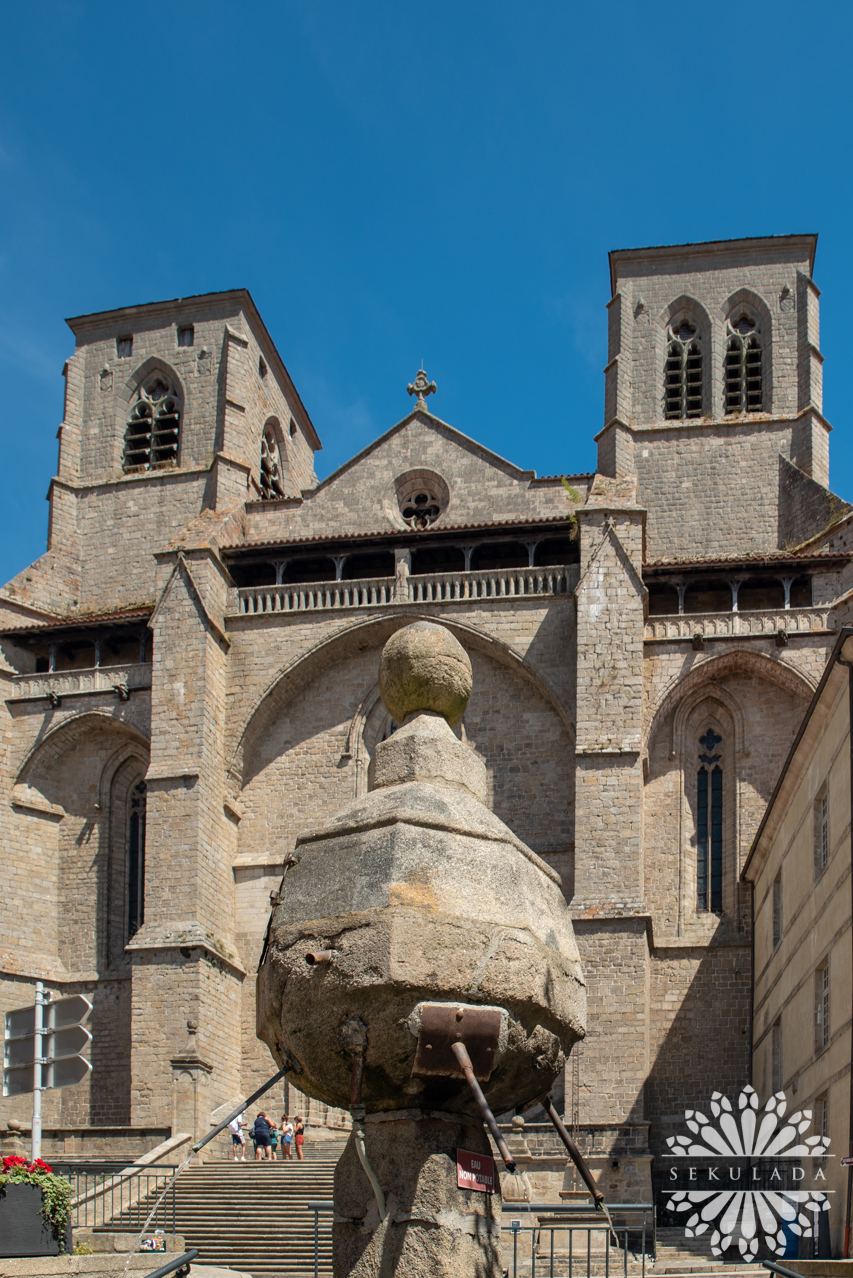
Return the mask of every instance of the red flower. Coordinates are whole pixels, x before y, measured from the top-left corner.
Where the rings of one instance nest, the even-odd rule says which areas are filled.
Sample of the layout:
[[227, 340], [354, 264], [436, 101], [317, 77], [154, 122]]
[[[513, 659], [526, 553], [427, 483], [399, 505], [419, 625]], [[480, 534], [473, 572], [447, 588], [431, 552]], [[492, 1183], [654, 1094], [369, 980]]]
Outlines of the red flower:
[[52, 1168], [40, 1158], [37, 1158], [30, 1166], [31, 1170], [38, 1169], [41, 1171], [52, 1174]]
[[5, 1173], [14, 1168], [20, 1166], [27, 1166], [26, 1160], [23, 1157], [12, 1155], [3, 1158], [2, 1167], [2, 1173]]

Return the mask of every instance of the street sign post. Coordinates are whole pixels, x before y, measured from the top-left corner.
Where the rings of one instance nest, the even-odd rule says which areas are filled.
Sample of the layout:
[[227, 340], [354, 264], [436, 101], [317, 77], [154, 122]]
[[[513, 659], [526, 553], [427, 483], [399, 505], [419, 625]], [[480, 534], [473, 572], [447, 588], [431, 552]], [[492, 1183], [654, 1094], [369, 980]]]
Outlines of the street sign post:
[[91, 1032], [81, 1024], [92, 1010], [92, 1003], [80, 994], [51, 1002], [41, 981], [36, 983], [35, 1005], [10, 1011], [5, 1017], [3, 1095], [12, 1096], [33, 1092], [32, 1144], [32, 1160], [41, 1156], [41, 1094], [43, 1090], [73, 1085], [83, 1081], [91, 1069], [91, 1063], [80, 1054], [92, 1040]]

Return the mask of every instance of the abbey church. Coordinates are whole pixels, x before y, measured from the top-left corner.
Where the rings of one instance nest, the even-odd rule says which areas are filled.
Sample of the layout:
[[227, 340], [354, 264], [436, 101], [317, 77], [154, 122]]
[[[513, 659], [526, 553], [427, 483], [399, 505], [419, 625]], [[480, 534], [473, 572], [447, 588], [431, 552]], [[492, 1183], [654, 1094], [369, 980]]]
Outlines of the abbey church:
[[[401, 421], [321, 483], [314, 474], [320, 436], [248, 291], [218, 293], [74, 317], [46, 552], [0, 591], [0, 655], [5, 709], [0, 766], [3, 873], [0, 1012], [32, 1002], [37, 978], [56, 995], [82, 991], [93, 1001], [90, 1080], [44, 1095], [45, 1148], [141, 1154], [176, 1130], [206, 1132], [212, 1114], [257, 1088], [276, 1068], [255, 1032], [255, 976], [275, 896], [297, 835], [372, 786], [371, 753], [395, 727], [378, 696], [378, 654], [392, 632], [420, 617], [442, 621], [470, 653], [475, 689], [458, 734], [487, 764], [490, 806], [563, 879], [587, 979], [589, 1036], [565, 1072], [564, 1111], [643, 1182], [687, 1108], [747, 1082], [751, 1043], [770, 1031], [750, 1018], [752, 901], [739, 876], [780, 769], [853, 599], [853, 509], [829, 491], [829, 424], [823, 416], [818, 289], [812, 278], [817, 237], [802, 235], [612, 252], [609, 345], [596, 473], [575, 474], [569, 452], [555, 452], [550, 478], [496, 455], [440, 416], [440, 395], [425, 375], [400, 388]], [[0, 1117], [29, 1125], [29, 1096], [0, 1100]], [[316, 1132], [341, 1126], [344, 1116], [302, 1101]], [[460, 953], [473, 976], [487, 955]], [[427, 883], [398, 886], [425, 901]]]

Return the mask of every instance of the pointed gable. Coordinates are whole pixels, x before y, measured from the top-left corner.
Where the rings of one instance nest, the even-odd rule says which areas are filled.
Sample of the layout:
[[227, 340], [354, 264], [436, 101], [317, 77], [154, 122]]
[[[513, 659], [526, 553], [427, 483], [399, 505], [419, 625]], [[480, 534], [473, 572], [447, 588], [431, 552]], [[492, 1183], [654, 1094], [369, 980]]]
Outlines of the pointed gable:
[[409, 529], [404, 514], [414, 497], [422, 492], [439, 514], [430, 523], [436, 530], [497, 523], [518, 523], [569, 517], [571, 502], [559, 477], [539, 481], [533, 470], [524, 470], [481, 445], [425, 410], [418, 408], [312, 490], [304, 493], [299, 508], [249, 507], [246, 542], [380, 535]]

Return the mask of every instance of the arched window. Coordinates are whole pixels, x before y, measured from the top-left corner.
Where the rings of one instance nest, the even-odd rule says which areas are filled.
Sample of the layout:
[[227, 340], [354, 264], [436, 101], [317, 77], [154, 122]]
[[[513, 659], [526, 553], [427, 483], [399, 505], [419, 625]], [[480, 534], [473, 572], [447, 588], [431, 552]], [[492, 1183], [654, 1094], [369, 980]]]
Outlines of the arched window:
[[130, 796], [127, 838], [127, 939], [129, 942], [144, 923], [145, 849], [146, 821], [146, 786], [144, 781], [140, 781], [132, 788]]
[[123, 467], [125, 473], [176, 465], [178, 461], [181, 415], [181, 396], [178, 388], [165, 372], [158, 370], [142, 381], [136, 391], [125, 433]]
[[665, 418], [671, 419], [695, 418], [703, 415], [703, 374], [701, 341], [694, 323], [685, 318], [669, 328], [665, 374]]
[[282, 483], [282, 469], [279, 443], [274, 428], [269, 424], [265, 429], [263, 434], [261, 448], [260, 483], [262, 500], [269, 500], [284, 497], [284, 491]]
[[699, 741], [700, 748], [697, 781], [697, 908], [701, 911], [722, 911], [723, 817], [723, 774], [721, 764], [722, 756], [719, 749], [723, 738], [709, 727]]
[[724, 370], [724, 401], [726, 414], [739, 414], [763, 411], [763, 378], [761, 334], [757, 320], [743, 310], [736, 319], [730, 319], [727, 324], [727, 337]]

